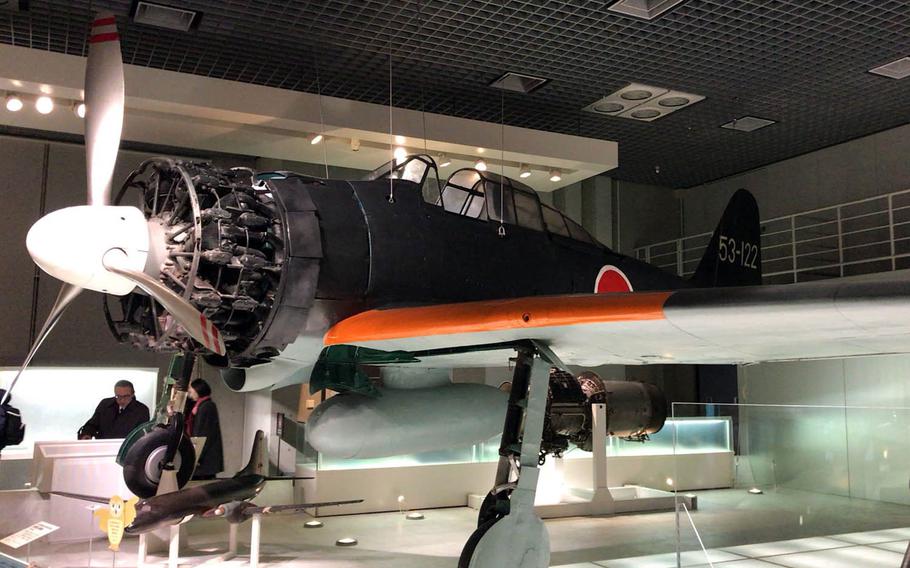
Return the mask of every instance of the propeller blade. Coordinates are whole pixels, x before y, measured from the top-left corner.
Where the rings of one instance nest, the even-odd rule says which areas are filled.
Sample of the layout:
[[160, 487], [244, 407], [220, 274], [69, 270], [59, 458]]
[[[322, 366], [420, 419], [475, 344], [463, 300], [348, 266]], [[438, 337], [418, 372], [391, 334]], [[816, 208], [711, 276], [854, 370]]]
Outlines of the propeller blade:
[[23, 372], [25, 371], [37, 351], [61, 317], [64, 311], [83, 289], [67, 283], [63, 283], [53, 306], [49, 314], [30, 349], [22, 365], [10, 384], [5, 395], [0, 403], [0, 406], [7, 401], [11, 395], [12, 391]]
[[224, 355], [227, 351], [218, 329], [206, 317], [187, 301], [162, 283], [141, 271], [130, 268], [127, 255], [121, 249], [111, 249], [103, 258], [102, 263], [106, 269], [130, 280], [157, 300], [184, 328], [187, 333], [211, 351], [219, 355]]
[[115, 17], [111, 14], [99, 14], [93, 22], [85, 78], [85, 102], [86, 106], [85, 127], [86, 161], [88, 184], [88, 205], [109, 205], [111, 200], [111, 184], [121, 137], [124, 109], [124, 78], [121, 52]]

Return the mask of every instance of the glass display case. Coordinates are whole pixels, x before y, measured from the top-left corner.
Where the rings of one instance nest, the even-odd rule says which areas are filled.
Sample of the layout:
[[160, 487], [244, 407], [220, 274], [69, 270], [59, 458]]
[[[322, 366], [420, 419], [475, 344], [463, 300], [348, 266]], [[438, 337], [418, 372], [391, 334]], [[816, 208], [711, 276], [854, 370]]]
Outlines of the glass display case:
[[[730, 417], [712, 417], [708, 418], [682, 418], [668, 419], [663, 429], [644, 442], [631, 441], [615, 437], [608, 437], [607, 456], [641, 456], [727, 452], [732, 452], [732, 423]], [[306, 443], [305, 425], [295, 423], [294, 427], [285, 427], [285, 432], [294, 432], [284, 439], [298, 448], [297, 463], [321, 470], [342, 470], [467, 463], [497, 462], [501, 436], [496, 436], [484, 442], [467, 446], [389, 457], [370, 459], [340, 459], [320, 455]], [[573, 447], [564, 455], [568, 459], [588, 458], [592, 454]]]

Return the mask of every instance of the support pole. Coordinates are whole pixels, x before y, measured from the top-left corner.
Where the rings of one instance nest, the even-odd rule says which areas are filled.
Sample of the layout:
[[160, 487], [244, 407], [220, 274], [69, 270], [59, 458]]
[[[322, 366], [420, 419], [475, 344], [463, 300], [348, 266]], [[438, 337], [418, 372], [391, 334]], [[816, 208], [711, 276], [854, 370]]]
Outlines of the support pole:
[[238, 524], [234, 523], [229, 523], [229, 542], [227, 554], [222, 559], [227, 560], [235, 557], [237, 553], [238, 543]]
[[260, 549], [261, 523], [261, 514], [254, 514], [252, 518], [251, 525], [250, 550], [250, 568], [258, 568], [259, 563]]
[[143, 568], [146, 564], [147, 560], [148, 546], [147, 538], [148, 538], [146, 533], [139, 534], [139, 542], [137, 556], [137, 568]]
[[180, 530], [180, 525], [174, 525], [169, 527], [170, 532], [168, 568], [178, 568], [179, 564]]

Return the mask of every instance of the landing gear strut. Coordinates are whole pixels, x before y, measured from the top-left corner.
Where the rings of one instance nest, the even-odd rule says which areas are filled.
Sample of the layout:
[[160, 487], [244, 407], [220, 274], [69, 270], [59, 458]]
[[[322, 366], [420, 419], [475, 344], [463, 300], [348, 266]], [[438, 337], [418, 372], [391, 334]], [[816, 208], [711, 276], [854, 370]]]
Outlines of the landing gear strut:
[[550, 365], [541, 358], [541, 351], [532, 342], [516, 346], [517, 356], [499, 453], [500, 457], [494, 487], [485, 499], [479, 513], [478, 526], [465, 545], [458, 563], [459, 568], [546, 568], [549, 564], [549, 538], [546, 528], [534, 511], [534, 503], [539, 472], [539, 462], [543, 428], [546, 412]]
[[142, 498], [152, 497], [161, 491], [172, 491], [183, 487], [191, 478], [195, 467], [196, 457], [192, 442], [184, 433], [184, 419], [183, 412], [186, 402], [187, 392], [195, 361], [195, 355], [191, 353], [176, 354], [172, 359], [169, 375], [174, 381], [172, 387], [168, 405], [173, 411], [165, 424], [159, 424], [130, 445], [122, 460], [124, 480], [128, 488], [136, 495]]

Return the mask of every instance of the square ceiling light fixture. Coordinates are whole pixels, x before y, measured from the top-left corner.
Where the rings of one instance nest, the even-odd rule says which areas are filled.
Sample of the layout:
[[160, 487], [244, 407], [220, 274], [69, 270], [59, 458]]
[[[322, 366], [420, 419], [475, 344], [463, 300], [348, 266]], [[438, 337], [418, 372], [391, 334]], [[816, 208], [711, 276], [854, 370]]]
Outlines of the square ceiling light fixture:
[[527, 94], [532, 92], [540, 88], [550, 81], [549, 79], [513, 72], [507, 72], [489, 84], [490, 87]]
[[751, 132], [776, 123], [776, 121], [750, 116], [743, 116], [720, 126], [722, 128], [746, 132]]
[[133, 22], [162, 28], [186, 32], [198, 28], [202, 16], [202, 12], [155, 3], [142, 0], [135, 0], [131, 8], [130, 15]]
[[870, 73], [876, 74], [896, 79], [901, 79], [910, 76], [910, 57], [905, 57], [874, 68], [869, 70]]
[[629, 16], [647, 20], [652, 20], [665, 13], [676, 6], [684, 2], [686, 0], [619, 0], [607, 8], [608, 10]]
[[631, 83], [625, 87], [581, 109], [596, 114], [617, 116], [645, 122], [650, 122], [703, 100], [704, 96], [636, 83]]

